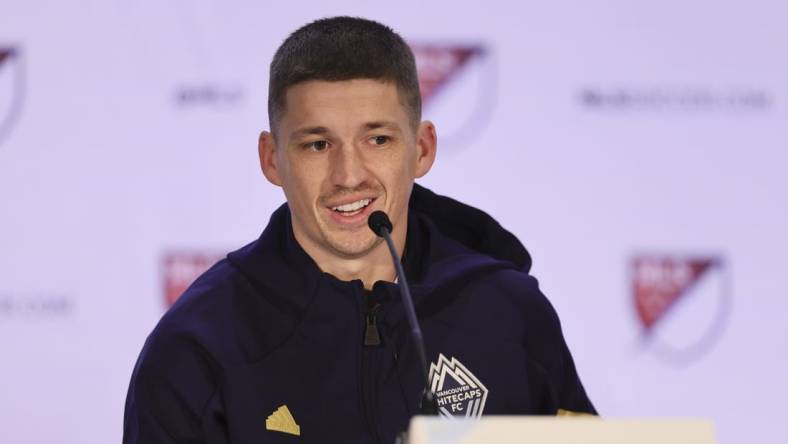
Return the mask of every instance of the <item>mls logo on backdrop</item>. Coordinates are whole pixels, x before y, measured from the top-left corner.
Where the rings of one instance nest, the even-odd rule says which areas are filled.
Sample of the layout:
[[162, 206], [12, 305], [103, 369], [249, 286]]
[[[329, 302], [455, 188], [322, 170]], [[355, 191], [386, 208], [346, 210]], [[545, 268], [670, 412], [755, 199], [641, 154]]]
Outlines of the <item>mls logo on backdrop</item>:
[[409, 45], [415, 56], [423, 105], [439, 128], [442, 146], [454, 151], [466, 147], [473, 137], [481, 132], [487, 124], [491, 115], [496, 89], [496, 72], [488, 50], [484, 46], [477, 44], [455, 45], [414, 43]]
[[477, 418], [482, 415], [489, 390], [462, 364], [455, 358], [447, 359], [443, 354], [439, 354], [438, 364], [430, 363], [429, 379], [433, 393], [435, 393], [440, 415], [449, 418], [457, 416]]
[[10, 133], [12, 128], [15, 124], [22, 106], [24, 83], [24, 70], [21, 52], [18, 47], [0, 46], [0, 143], [2, 143], [6, 136]]
[[224, 258], [225, 254], [216, 252], [174, 251], [165, 253], [162, 258], [161, 266], [162, 268], [163, 290], [165, 306], [170, 307], [194, 281], [198, 277], [216, 263]]
[[635, 256], [631, 262], [631, 278], [632, 300], [642, 331], [643, 346], [665, 359], [680, 363], [690, 362], [710, 350], [719, 338], [728, 316], [730, 305], [730, 286], [727, 269], [722, 258], [716, 255], [692, 255], [643, 254]]

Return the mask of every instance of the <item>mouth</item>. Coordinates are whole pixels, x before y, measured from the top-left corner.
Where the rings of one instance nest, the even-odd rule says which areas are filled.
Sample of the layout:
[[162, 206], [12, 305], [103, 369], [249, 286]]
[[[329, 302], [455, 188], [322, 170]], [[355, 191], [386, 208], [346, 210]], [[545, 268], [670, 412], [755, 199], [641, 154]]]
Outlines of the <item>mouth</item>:
[[326, 207], [332, 220], [343, 225], [354, 225], [360, 222], [365, 222], [367, 218], [372, 211], [376, 198], [361, 198], [353, 201], [333, 206]]

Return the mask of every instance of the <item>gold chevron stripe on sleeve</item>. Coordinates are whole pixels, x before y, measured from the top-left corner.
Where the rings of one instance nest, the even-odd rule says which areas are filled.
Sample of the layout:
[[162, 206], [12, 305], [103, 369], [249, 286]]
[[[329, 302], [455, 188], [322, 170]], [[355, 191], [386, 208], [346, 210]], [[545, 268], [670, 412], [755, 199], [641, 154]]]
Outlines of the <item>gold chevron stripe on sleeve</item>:
[[282, 405], [272, 414], [266, 419], [266, 430], [277, 431], [290, 434], [297, 436], [300, 436], [300, 426], [295, 422], [294, 418], [286, 405]]

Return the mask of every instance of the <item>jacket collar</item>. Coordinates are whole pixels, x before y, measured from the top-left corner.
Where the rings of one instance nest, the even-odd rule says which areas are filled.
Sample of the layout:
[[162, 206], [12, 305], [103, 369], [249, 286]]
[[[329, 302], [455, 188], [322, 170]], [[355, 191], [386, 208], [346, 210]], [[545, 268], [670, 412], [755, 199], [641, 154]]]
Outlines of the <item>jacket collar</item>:
[[[436, 293], [448, 287], [460, 285], [477, 274], [491, 269], [508, 268], [526, 269], [530, 267], [530, 256], [515, 237], [503, 229], [490, 217], [478, 210], [432, 192], [416, 184], [411, 198], [405, 247], [402, 260], [417, 310], [428, 311], [437, 310], [441, 304], [440, 297], [424, 302], [426, 295]], [[259, 239], [228, 255], [228, 259], [247, 279], [257, 292], [282, 311], [300, 317], [312, 302], [321, 283], [327, 280], [336, 285], [351, 285], [322, 271], [296, 240], [292, 228], [292, 217], [287, 204], [283, 204], [272, 215], [268, 224]], [[494, 228], [495, 236], [486, 236], [475, 244], [486, 250], [513, 238], [513, 244], [495, 259], [472, 249], [469, 222], [464, 216], [479, 221], [486, 216], [486, 225]], [[374, 287], [384, 287], [387, 298], [393, 300], [393, 317], [400, 317], [401, 304], [397, 284], [378, 282]], [[461, 226], [462, 238], [455, 240], [458, 230]], [[439, 228], [433, 221], [433, 217], [443, 224]], [[451, 215], [452, 208], [459, 209], [457, 214]], [[455, 293], [450, 288], [446, 294]], [[458, 222], [451, 226], [450, 221]]]

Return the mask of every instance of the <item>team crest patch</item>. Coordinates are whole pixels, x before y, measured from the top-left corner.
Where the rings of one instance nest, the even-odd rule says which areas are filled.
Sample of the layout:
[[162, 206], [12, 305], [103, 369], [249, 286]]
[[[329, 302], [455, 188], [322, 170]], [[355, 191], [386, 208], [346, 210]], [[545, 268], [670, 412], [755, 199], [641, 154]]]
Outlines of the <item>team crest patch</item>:
[[430, 364], [429, 378], [432, 390], [435, 394], [440, 415], [447, 418], [453, 418], [457, 416], [469, 418], [477, 418], [482, 415], [488, 394], [486, 387], [461, 363], [455, 358], [447, 359], [443, 354], [439, 354], [438, 362]]

